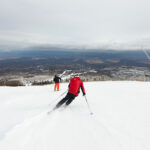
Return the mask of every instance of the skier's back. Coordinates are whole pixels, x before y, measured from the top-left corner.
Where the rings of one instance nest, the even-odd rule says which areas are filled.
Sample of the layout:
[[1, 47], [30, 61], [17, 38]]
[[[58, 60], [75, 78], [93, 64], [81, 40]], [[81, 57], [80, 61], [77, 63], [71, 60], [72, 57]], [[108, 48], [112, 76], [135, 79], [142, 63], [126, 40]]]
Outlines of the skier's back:
[[82, 80], [81, 81], [80, 77], [77, 76], [75, 77], [70, 80], [69, 89], [69, 93], [71, 93], [75, 95], [78, 95], [80, 92], [80, 88], [81, 88], [84, 95], [85, 95], [85, 91]]
[[80, 77], [76, 76], [75, 77], [71, 79], [68, 88], [69, 86], [69, 90], [66, 96], [56, 105], [55, 109], [60, 107], [61, 105], [65, 103], [67, 105], [69, 105], [75, 98], [76, 97], [77, 97], [80, 92], [80, 87], [82, 90], [83, 95], [85, 95], [85, 90], [82, 80], [81, 81]]

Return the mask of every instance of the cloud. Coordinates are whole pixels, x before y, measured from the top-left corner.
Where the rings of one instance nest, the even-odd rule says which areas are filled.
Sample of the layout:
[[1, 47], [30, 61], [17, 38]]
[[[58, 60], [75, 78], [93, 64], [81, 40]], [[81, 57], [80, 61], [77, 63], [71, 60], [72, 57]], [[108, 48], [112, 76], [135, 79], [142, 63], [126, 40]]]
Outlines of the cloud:
[[64, 1], [56, 0], [12, 0], [14, 1], [6, 0], [0, 0], [1, 5], [0, 6], [0, 50], [4, 50], [21, 49], [31, 47], [36, 47], [40, 45], [65, 45], [66, 47], [70, 45], [74, 47], [81, 47], [92, 48], [90, 47], [103, 48], [124, 49], [128, 48], [135, 49], [140, 48], [143, 44], [146, 48], [150, 48], [149, 40], [150, 38], [150, 21], [149, 17], [150, 11], [150, 1], [146, 0], [88, 0], [62, 0]]

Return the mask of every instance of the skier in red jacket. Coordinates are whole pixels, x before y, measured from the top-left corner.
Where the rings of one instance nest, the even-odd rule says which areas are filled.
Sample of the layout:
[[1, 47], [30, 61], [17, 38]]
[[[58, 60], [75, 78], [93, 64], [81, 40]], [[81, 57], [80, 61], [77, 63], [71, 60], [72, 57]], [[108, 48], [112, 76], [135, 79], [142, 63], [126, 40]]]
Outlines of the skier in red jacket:
[[76, 97], [77, 97], [80, 92], [80, 87], [81, 89], [84, 97], [85, 93], [85, 91], [83, 83], [79, 76], [75, 76], [75, 77], [71, 79], [68, 88], [69, 86], [69, 90], [66, 96], [58, 103], [54, 109], [58, 108], [65, 103], [66, 106], [70, 104], [75, 98]]

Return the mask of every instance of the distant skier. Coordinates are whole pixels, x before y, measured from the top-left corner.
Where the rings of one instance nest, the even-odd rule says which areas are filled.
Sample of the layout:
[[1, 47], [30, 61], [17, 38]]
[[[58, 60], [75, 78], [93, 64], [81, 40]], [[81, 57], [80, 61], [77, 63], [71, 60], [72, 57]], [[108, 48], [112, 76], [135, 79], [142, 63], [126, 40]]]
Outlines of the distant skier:
[[67, 90], [69, 90], [66, 96], [58, 103], [54, 109], [57, 109], [58, 108], [65, 103], [66, 106], [70, 104], [75, 98], [76, 97], [77, 97], [80, 92], [80, 88], [81, 88], [83, 95], [83, 97], [86, 93], [85, 94], [85, 89], [82, 81], [79, 76], [75, 76], [75, 77], [71, 79], [68, 87], [69, 89]]
[[55, 83], [54, 90], [55, 92], [57, 88], [57, 91], [59, 91], [61, 78], [56, 75], [55, 76], [53, 80]]

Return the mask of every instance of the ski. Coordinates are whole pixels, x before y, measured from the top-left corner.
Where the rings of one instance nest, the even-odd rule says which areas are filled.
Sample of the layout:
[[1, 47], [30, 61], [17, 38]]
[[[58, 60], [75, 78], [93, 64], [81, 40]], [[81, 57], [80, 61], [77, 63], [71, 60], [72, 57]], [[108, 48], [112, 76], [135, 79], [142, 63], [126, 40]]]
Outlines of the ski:
[[46, 113], [48, 114], [48, 115], [59, 109], [59, 110], [63, 110], [67, 107], [65, 106], [63, 106], [58, 108], [54, 108]]
[[48, 110], [47, 115], [48, 115], [54, 112], [56, 109], [53, 109], [49, 111]]

